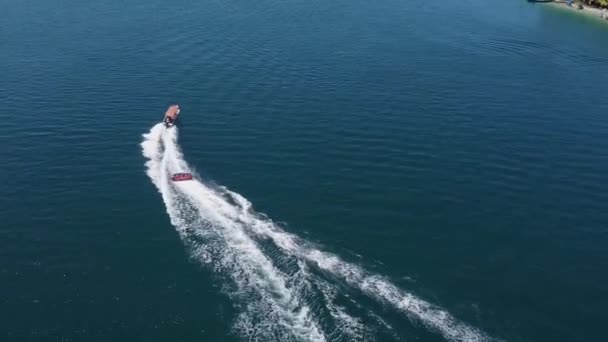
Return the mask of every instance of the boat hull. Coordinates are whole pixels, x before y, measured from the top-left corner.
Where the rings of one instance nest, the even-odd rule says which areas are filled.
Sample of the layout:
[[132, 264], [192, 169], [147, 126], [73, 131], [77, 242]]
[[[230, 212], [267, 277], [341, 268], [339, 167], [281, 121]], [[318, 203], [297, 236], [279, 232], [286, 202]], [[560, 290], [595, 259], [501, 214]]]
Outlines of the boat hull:
[[167, 127], [173, 127], [175, 124], [177, 119], [180, 112], [180, 109], [178, 105], [171, 105], [167, 110], [163, 118], [163, 124]]

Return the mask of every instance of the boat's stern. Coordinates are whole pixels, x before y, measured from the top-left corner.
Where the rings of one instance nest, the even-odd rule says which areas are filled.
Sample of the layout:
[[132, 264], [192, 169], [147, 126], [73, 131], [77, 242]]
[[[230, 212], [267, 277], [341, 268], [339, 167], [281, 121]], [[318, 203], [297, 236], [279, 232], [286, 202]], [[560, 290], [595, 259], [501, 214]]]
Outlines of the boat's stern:
[[173, 127], [175, 124], [175, 120], [170, 117], [166, 116], [163, 121], [163, 122], [166, 127]]

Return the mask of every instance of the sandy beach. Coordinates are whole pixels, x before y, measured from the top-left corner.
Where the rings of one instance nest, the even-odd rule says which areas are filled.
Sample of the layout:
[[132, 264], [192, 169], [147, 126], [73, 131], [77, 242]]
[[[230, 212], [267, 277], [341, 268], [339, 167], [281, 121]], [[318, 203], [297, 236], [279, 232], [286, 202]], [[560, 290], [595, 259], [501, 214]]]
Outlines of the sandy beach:
[[608, 20], [605, 20], [604, 16], [608, 16], [608, 12], [598, 8], [588, 6], [584, 6], [584, 9], [580, 10], [577, 4], [572, 4], [572, 6], [567, 5], [566, 1], [562, 0], [552, 1], [546, 4], [563, 9], [568, 10], [575, 12], [591, 17], [595, 17], [599, 19], [603, 19], [608, 24]]

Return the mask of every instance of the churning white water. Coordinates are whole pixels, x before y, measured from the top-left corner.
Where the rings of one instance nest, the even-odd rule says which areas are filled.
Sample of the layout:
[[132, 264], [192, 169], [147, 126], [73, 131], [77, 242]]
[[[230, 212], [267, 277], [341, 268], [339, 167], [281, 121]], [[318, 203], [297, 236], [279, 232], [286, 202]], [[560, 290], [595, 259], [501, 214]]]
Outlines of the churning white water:
[[[373, 338], [372, 327], [337, 300], [340, 290], [335, 280], [379, 303], [401, 312], [411, 320], [416, 322], [452, 341], [478, 341], [491, 340], [486, 334], [458, 320], [445, 310], [421, 299], [397, 287], [384, 277], [370, 273], [358, 265], [344, 261], [336, 255], [321, 250], [277, 225], [267, 218], [254, 212], [251, 203], [242, 196], [225, 188], [210, 186], [195, 178], [191, 181], [172, 182], [170, 178], [173, 173], [193, 171], [184, 159], [177, 142], [178, 132], [176, 127], [168, 129], [158, 123], [145, 135], [141, 144], [148, 175], [161, 194], [171, 221], [193, 257], [213, 270], [225, 283], [225, 291], [233, 300], [240, 313], [234, 325], [235, 331], [247, 340], [284, 341], [369, 340]], [[380, 317], [381, 327], [391, 328]], [[324, 272], [332, 277], [322, 277], [318, 272]]]

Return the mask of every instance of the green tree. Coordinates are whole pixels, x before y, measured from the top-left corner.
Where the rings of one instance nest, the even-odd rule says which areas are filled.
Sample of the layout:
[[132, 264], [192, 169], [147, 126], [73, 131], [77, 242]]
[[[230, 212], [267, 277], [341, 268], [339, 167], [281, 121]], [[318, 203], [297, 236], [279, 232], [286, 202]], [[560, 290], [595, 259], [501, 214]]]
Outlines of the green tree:
[[608, 6], [608, 0], [578, 0], [582, 3], [590, 6], [597, 7], [607, 8]]

